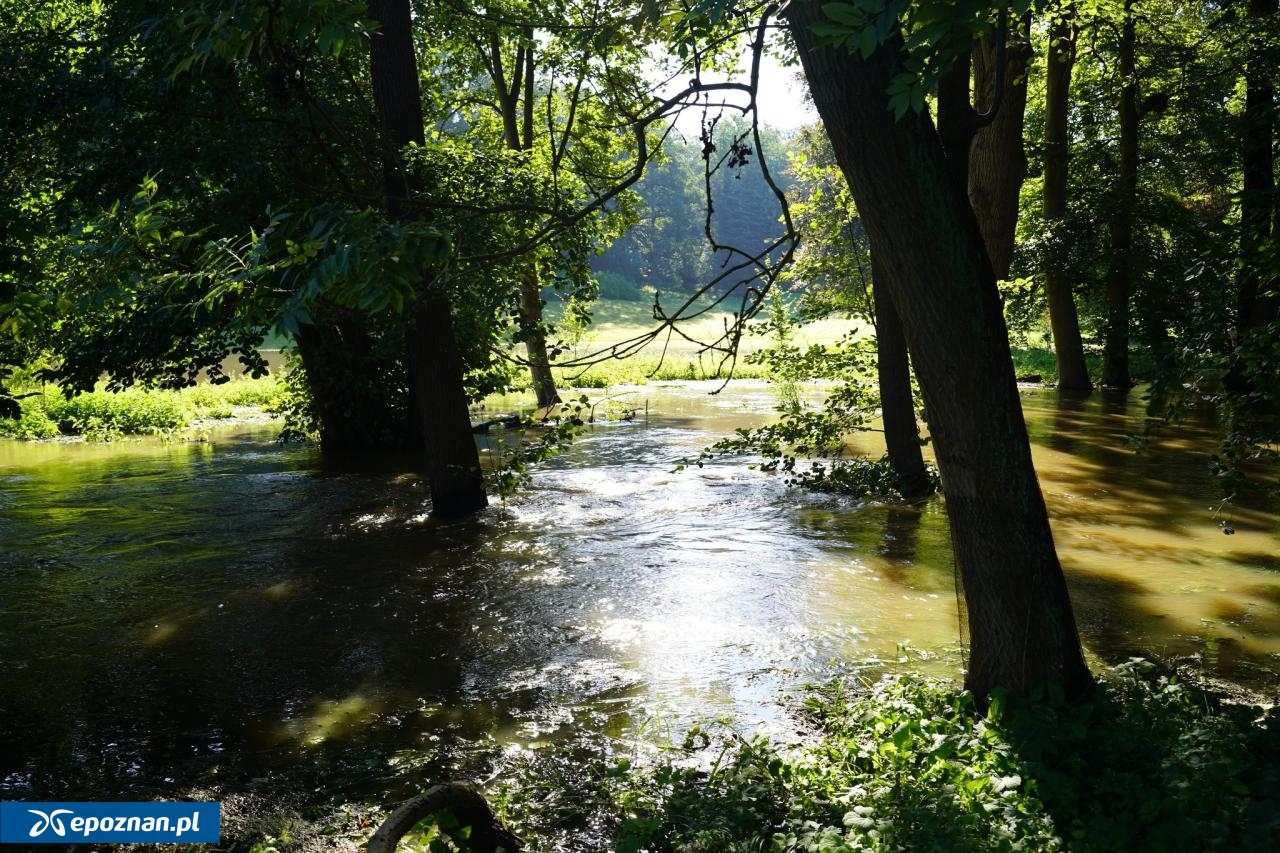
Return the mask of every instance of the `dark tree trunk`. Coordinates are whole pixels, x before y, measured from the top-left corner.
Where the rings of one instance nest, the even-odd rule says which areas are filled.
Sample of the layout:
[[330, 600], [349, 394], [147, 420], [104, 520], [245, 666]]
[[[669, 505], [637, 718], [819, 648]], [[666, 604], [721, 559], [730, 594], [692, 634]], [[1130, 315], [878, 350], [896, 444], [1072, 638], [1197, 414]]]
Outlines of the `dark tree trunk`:
[[[424, 281], [411, 315], [406, 347], [412, 396], [424, 435], [433, 516], [459, 518], [486, 506], [487, 502], [477, 449], [471, 429], [464, 382], [463, 365], [454, 332], [448, 293], [438, 284]], [[384, 166], [388, 212], [394, 219], [409, 216], [408, 204], [414, 183], [404, 165], [401, 150], [411, 143], [425, 143], [416, 57], [412, 36], [409, 0], [369, 0], [369, 15], [381, 24], [371, 39], [371, 76], [383, 134]]]
[[965, 685], [983, 699], [998, 685], [1020, 693], [1056, 681], [1074, 696], [1093, 683], [1084, 663], [1069, 597], [1050, 531], [1046, 509], [1033, 468], [996, 281], [964, 187], [948, 177], [948, 163], [928, 115], [910, 113], [897, 122], [888, 108], [886, 92], [892, 79], [903, 71], [900, 38], [894, 37], [865, 60], [845, 49], [822, 46], [810, 26], [823, 20], [819, 2], [797, 0], [785, 11], [819, 113], [869, 232], [873, 254], [882, 262], [920, 381], [946, 499], [956, 561], [968, 608], [970, 663]]
[[1044, 184], [1042, 200], [1043, 215], [1048, 237], [1043, 253], [1043, 269], [1060, 389], [1070, 391], [1092, 391], [1092, 386], [1085, 360], [1078, 316], [1069, 273], [1063, 229], [1067, 208], [1069, 165], [1069, 92], [1075, 54], [1075, 36], [1072, 24], [1066, 19], [1055, 19], [1050, 27], [1046, 77], [1044, 144]]
[[947, 174], [967, 194], [970, 178], [970, 164], [972, 143], [979, 129], [980, 121], [971, 101], [972, 50], [968, 50], [957, 56], [951, 69], [939, 79], [937, 101], [938, 122], [936, 132], [944, 150]]
[[969, 150], [969, 195], [997, 280], [1008, 279], [1015, 246], [1020, 193], [1028, 169], [1023, 137], [1027, 89], [1027, 68], [1031, 56], [1030, 31], [1031, 18], [1027, 13], [1008, 33], [1000, 101], [995, 105], [998, 34], [979, 39], [973, 54], [975, 108], [984, 115], [995, 106], [994, 120], [976, 134]]
[[426, 444], [433, 516], [443, 518], [463, 517], [483, 508], [487, 503], [483, 476], [468, 412], [468, 403], [462, 379], [463, 365], [456, 343], [448, 296], [434, 287], [429, 287], [416, 306], [407, 349], [415, 401]]
[[1111, 256], [1106, 281], [1108, 311], [1104, 347], [1102, 386], [1112, 388], [1128, 388], [1132, 386], [1128, 360], [1130, 316], [1130, 295], [1134, 270], [1133, 259], [1133, 236], [1139, 159], [1138, 136], [1139, 127], [1138, 86], [1136, 75], [1136, 24], [1132, 9], [1132, 0], [1125, 0], [1119, 54], [1119, 71], [1122, 87], [1118, 110], [1120, 125], [1120, 162], [1112, 204], [1111, 234]]
[[421, 438], [415, 436], [403, 399], [397, 399], [391, 384], [382, 380], [385, 366], [376, 356], [362, 317], [344, 317], [341, 322], [332, 322], [318, 311], [313, 311], [317, 323], [300, 325], [296, 343], [306, 376], [321, 447], [325, 453], [401, 451], [421, 445]]
[[[1273, 148], [1277, 117], [1275, 78], [1277, 49], [1267, 36], [1271, 26], [1267, 20], [1277, 14], [1277, 0], [1250, 0], [1249, 12], [1259, 34], [1250, 41], [1246, 72], [1246, 99], [1243, 123], [1240, 256], [1242, 264], [1237, 279], [1236, 339], [1243, 344], [1255, 330], [1277, 321], [1280, 301], [1274, 292], [1276, 272], [1275, 242], [1280, 233], [1280, 198], [1277, 194]], [[1232, 391], [1246, 391], [1249, 387], [1243, 364], [1238, 363], [1227, 378]]]
[[878, 382], [886, 447], [891, 466], [897, 478], [899, 491], [904, 498], [912, 499], [931, 494], [933, 487], [924, 463], [912, 392], [909, 356], [899, 317], [887, 284], [881, 284], [888, 276], [872, 256], [873, 299], [878, 356], [877, 360]]

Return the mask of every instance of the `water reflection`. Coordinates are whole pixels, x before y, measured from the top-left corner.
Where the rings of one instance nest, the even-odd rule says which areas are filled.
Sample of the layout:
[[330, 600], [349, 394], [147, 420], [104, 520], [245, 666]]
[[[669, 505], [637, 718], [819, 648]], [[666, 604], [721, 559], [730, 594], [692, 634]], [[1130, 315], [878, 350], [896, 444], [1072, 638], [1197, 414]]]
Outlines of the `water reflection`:
[[[534, 489], [467, 522], [440, 526], [425, 518], [427, 494], [413, 460], [393, 459], [362, 469], [324, 467], [312, 451], [276, 447], [265, 432], [215, 437], [213, 444], [1, 445], [0, 644], [3, 757], [0, 785], [12, 797], [135, 797], [206, 779], [253, 780], [274, 772], [327, 774], [325, 784], [360, 788], [413, 748], [416, 762], [443, 768], [476, 743], [538, 744], [589, 729], [617, 734], [644, 725], [677, 728], [712, 716], [731, 716], [743, 727], [786, 725], [774, 702], [780, 688], [827, 672], [834, 662], [897, 661], [904, 646], [938, 653], [933, 671], [956, 673], [959, 617], [943, 502], [885, 507], [787, 490], [776, 478], [727, 463], [676, 473], [673, 464], [722, 434], [769, 417], [773, 397], [760, 386], [712, 397], [686, 387], [650, 386], [636, 402], [650, 417], [597, 429], [538, 475]], [[1202, 463], [1209, 428], [1193, 424], [1134, 456], [1125, 435], [1141, 425], [1137, 403], [1028, 394], [1024, 399], [1042, 481], [1086, 642], [1097, 655], [1199, 655], [1215, 673], [1269, 685], [1280, 654], [1280, 603], [1274, 507], [1229, 507], [1236, 536], [1223, 536], [1213, 515], [1220, 498]]]

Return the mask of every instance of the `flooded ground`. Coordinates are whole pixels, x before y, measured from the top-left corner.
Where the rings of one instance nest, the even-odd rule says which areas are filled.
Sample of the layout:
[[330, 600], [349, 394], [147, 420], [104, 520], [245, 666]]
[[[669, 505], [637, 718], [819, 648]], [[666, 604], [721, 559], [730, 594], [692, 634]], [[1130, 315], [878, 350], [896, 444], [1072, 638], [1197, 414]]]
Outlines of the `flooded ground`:
[[[201, 784], [243, 786], [274, 776], [324, 773], [325, 783], [357, 792], [375, 788], [389, 763], [451, 768], [469, 751], [516, 744], [529, 749], [588, 730], [616, 736], [680, 730], [695, 722], [725, 717], [742, 729], [785, 726], [779, 691], [838, 669], [909, 667], [958, 676], [962, 663], [956, 589], [942, 502], [893, 508], [788, 490], [777, 478], [729, 463], [675, 472], [676, 462], [736, 428], [764, 422], [775, 404], [767, 386], [749, 384], [709, 397], [705, 385], [648, 385], [625, 398], [639, 412], [633, 421], [598, 425], [566, 455], [537, 472], [533, 488], [465, 523], [440, 526], [426, 519], [426, 490], [410, 459], [382, 459], [371, 473], [326, 467], [314, 449], [276, 446], [269, 428], [214, 435], [210, 443], [0, 444], [0, 662], [0, 792], [8, 799], [138, 799]], [[1039, 469], [1086, 645], [1097, 660], [1152, 653], [1166, 659], [1197, 658], [1209, 674], [1273, 692], [1280, 659], [1280, 529], [1275, 508], [1226, 503], [1204, 464], [1212, 432], [1192, 426], [1158, 439], [1140, 456], [1123, 439], [1140, 426], [1140, 401], [1063, 401], [1050, 391], [1023, 396]]]

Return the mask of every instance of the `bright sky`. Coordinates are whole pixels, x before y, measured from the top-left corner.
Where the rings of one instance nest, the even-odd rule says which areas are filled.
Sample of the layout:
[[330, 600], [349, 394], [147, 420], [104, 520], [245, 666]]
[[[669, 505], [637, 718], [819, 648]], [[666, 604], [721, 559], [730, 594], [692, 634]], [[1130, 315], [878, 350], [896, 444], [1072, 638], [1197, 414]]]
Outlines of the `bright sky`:
[[[808, 87], [798, 66], [786, 67], [779, 65], [775, 58], [767, 53], [762, 58], [758, 103], [761, 122], [778, 130], [790, 131], [818, 120], [809, 98]], [[687, 110], [676, 123], [684, 133], [696, 136], [701, 118], [701, 110]], [[663, 96], [672, 96], [687, 84], [687, 78], [677, 77], [664, 87]], [[749, 68], [745, 56], [740, 72], [732, 77], [732, 82], [745, 83], [749, 81]], [[713, 100], [732, 100], [745, 104], [745, 98], [732, 96], [727, 93], [718, 93]], [[702, 78], [704, 83], [723, 82], [726, 77], [707, 73]]]
[[817, 116], [809, 99], [808, 88], [798, 67], [786, 68], [780, 67], [772, 57], [766, 55], [762, 60], [758, 103], [762, 123], [780, 130], [793, 130], [803, 125], [817, 122]]

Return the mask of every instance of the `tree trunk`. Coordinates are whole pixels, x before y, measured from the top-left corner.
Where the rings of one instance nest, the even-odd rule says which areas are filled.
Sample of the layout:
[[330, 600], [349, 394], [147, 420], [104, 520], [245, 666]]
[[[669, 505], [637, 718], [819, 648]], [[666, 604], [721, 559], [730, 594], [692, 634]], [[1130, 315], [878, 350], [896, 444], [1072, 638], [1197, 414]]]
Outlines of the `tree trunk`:
[[1072, 24], [1065, 18], [1056, 18], [1050, 26], [1046, 78], [1044, 144], [1044, 186], [1042, 198], [1043, 217], [1048, 237], [1043, 253], [1043, 271], [1058, 372], [1060, 389], [1071, 391], [1093, 391], [1085, 360], [1078, 316], [1069, 275], [1063, 226], [1066, 217], [1069, 168], [1069, 93], [1075, 55], [1075, 36]]
[[[463, 365], [455, 336], [448, 293], [438, 284], [424, 281], [411, 314], [406, 346], [411, 392], [423, 431], [433, 516], [456, 517], [469, 515], [487, 504], [477, 449], [471, 429], [465, 389]], [[371, 39], [371, 77], [383, 134], [384, 166], [388, 213], [394, 218], [406, 217], [413, 183], [400, 153], [407, 144], [425, 142], [416, 57], [412, 36], [409, 0], [369, 0], [369, 15], [381, 24]]]
[[463, 382], [463, 364], [456, 343], [448, 296], [434, 287], [428, 287], [414, 310], [413, 327], [408, 343], [410, 379], [415, 389], [414, 398], [427, 447], [428, 472], [433, 516], [440, 518], [464, 517], [484, 508], [487, 503], [483, 476], [468, 411], [468, 403]]
[[315, 419], [322, 451], [327, 453], [402, 451], [414, 445], [413, 431], [401, 400], [394, 399], [391, 389], [383, 382], [375, 381], [383, 369], [374, 355], [360, 318], [349, 318], [343, 323], [331, 323], [314, 311], [317, 323], [300, 325], [296, 343], [306, 376], [311, 398], [311, 414]]
[[[497, 91], [497, 103], [503, 124], [503, 139], [507, 149], [515, 151], [531, 151], [533, 147], [533, 116], [536, 66], [534, 52], [536, 48], [533, 29], [526, 27], [521, 30], [522, 43], [515, 52], [514, 68], [508, 76], [504, 67], [501, 40], [495, 31], [490, 37], [489, 65], [492, 83]], [[520, 332], [524, 340], [531, 380], [539, 409], [561, 403], [551, 368], [543, 316], [543, 304], [536, 256], [527, 260], [528, 267], [522, 279], [518, 296]]]
[[933, 488], [924, 463], [912, 392], [909, 356], [899, 317], [887, 284], [881, 284], [888, 276], [872, 256], [873, 297], [877, 348], [877, 368], [883, 427], [890, 464], [897, 478], [898, 490], [904, 498], [912, 499], [932, 494]]
[[531, 258], [528, 268], [521, 282], [520, 299], [520, 322], [525, 334], [525, 346], [532, 383], [538, 408], [545, 408], [562, 402], [551, 368], [543, 319], [543, 306], [540, 283], [537, 273], [536, 262]]
[[970, 662], [965, 685], [984, 700], [997, 685], [1022, 693], [1054, 681], [1074, 696], [1093, 683], [1083, 660], [1072, 609], [1031, 459], [996, 281], [963, 185], [952, 181], [939, 138], [927, 114], [910, 113], [895, 122], [885, 95], [892, 79], [903, 71], [900, 36], [894, 36], [865, 60], [846, 49], [822, 46], [810, 26], [823, 20], [819, 2], [796, 0], [785, 10], [815, 102], [868, 230], [873, 253], [883, 265], [921, 385], [946, 499], [955, 555], [968, 609]]
[[1120, 125], [1120, 162], [1112, 204], [1111, 233], [1111, 256], [1106, 280], [1108, 309], [1101, 385], [1112, 388], [1128, 388], [1132, 386], [1128, 360], [1130, 313], [1129, 306], [1133, 272], [1133, 225], [1136, 200], [1139, 157], [1138, 138], [1138, 84], [1136, 76], [1136, 24], [1132, 9], [1132, 0], [1125, 0], [1119, 55], [1119, 73], [1123, 87], [1118, 108]]
[[954, 182], [967, 193], [970, 179], [970, 165], [972, 143], [979, 129], [979, 118], [972, 105], [971, 88], [972, 51], [966, 50], [956, 57], [950, 70], [941, 77], [938, 84], [937, 105], [937, 133], [944, 151], [947, 173]]
[[992, 122], [977, 132], [969, 150], [968, 192], [997, 280], [1008, 279], [1014, 251], [1021, 188], [1028, 170], [1023, 138], [1027, 88], [1027, 68], [1031, 56], [1030, 33], [1031, 16], [1028, 12], [1008, 34], [1000, 102], [995, 105], [998, 33], [979, 39], [973, 54], [975, 106], [981, 114], [996, 109]]
[[[1243, 344], [1253, 331], [1277, 320], [1277, 296], [1267, 292], [1275, 289], [1276, 262], [1273, 245], [1280, 223], [1274, 220], [1280, 213], [1280, 202], [1275, 181], [1273, 148], [1277, 116], [1275, 82], [1275, 48], [1263, 34], [1251, 39], [1246, 70], [1246, 99], [1243, 123], [1240, 256], [1242, 263], [1237, 279], [1237, 340]], [[1258, 22], [1258, 31], [1267, 32], [1265, 19], [1277, 14], [1277, 0], [1249, 0], [1250, 19]], [[1247, 390], [1242, 368], [1236, 367], [1232, 390]]]

